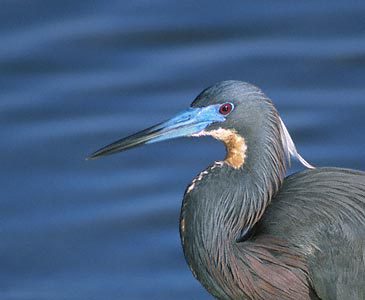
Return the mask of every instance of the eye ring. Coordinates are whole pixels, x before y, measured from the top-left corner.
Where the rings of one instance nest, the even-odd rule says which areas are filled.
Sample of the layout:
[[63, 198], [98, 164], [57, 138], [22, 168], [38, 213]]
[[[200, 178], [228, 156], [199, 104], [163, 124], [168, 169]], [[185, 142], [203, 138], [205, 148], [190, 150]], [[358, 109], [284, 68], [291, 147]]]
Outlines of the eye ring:
[[234, 105], [232, 103], [228, 102], [223, 104], [219, 107], [219, 112], [221, 115], [225, 115], [225, 116], [231, 113], [231, 112], [234, 108]]

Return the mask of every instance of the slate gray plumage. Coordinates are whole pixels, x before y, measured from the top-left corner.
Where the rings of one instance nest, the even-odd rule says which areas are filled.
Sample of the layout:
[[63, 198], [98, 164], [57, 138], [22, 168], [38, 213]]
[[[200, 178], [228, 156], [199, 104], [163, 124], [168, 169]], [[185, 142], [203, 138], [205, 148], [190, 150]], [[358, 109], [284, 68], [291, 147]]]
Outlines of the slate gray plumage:
[[[210, 134], [225, 141], [228, 151], [232, 151], [232, 142], [219, 137], [220, 129], [234, 137], [244, 137], [245, 148], [233, 149], [234, 153], [243, 150], [242, 164], [232, 164], [227, 161], [217, 162], [201, 173], [186, 190], [183, 201], [180, 222], [180, 233], [185, 256], [194, 275], [212, 295], [220, 299], [365, 299], [365, 172], [332, 168], [310, 169], [285, 178], [287, 163], [291, 155], [296, 157], [306, 166], [311, 167], [297, 152], [294, 145], [273, 104], [260, 89], [249, 84], [237, 81], [224, 81], [204, 90], [191, 105], [192, 109], [178, 118], [119, 141], [96, 152], [92, 158], [134, 147], [141, 144], [184, 135], [197, 136]], [[227, 102], [233, 110], [223, 118], [215, 109]], [[202, 121], [202, 114], [207, 117]]]

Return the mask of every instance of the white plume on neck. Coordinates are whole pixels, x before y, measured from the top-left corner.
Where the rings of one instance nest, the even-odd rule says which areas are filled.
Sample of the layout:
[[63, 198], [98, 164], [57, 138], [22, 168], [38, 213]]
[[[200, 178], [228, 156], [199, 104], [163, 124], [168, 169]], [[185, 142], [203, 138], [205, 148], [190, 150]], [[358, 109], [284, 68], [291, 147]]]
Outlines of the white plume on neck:
[[282, 127], [281, 134], [281, 138], [283, 145], [285, 151], [289, 162], [290, 164], [290, 158], [293, 157], [297, 159], [301, 164], [307, 168], [311, 169], [315, 169], [315, 167], [310, 164], [298, 153], [295, 145], [284, 123], [280, 117], [281, 127]]

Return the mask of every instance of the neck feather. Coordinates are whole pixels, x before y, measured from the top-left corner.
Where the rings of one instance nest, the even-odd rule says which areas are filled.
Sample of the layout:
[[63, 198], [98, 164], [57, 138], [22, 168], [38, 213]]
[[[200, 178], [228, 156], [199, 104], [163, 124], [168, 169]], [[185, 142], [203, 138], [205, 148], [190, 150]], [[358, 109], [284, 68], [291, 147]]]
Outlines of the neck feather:
[[197, 134], [192, 135], [196, 137], [203, 136], [211, 136], [216, 139], [221, 141], [225, 144], [226, 150], [226, 157], [224, 161], [226, 163], [230, 166], [235, 169], [241, 168], [245, 162], [246, 156], [247, 146], [244, 137], [239, 134], [234, 129], [228, 129], [218, 128], [218, 129], [207, 131], [203, 131]]
[[[180, 227], [181, 238], [186, 258], [194, 274], [203, 285], [215, 296], [224, 299], [250, 295], [248, 282], [240, 282], [240, 278], [250, 278], [243, 274], [239, 275], [245, 268], [241, 262], [251, 256], [244, 256], [240, 259], [233, 255], [243, 234], [247, 232], [259, 221], [272, 198], [280, 187], [286, 171], [286, 154], [281, 140], [282, 129], [279, 117], [275, 111], [266, 118], [265, 128], [266, 136], [256, 140], [249, 136], [246, 143], [244, 138], [238, 140], [236, 131], [228, 133], [221, 130], [209, 133], [214, 137], [218, 138], [226, 142], [227, 154], [225, 161], [216, 163], [198, 175], [185, 194], [181, 212]], [[244, 150], [240, 155], [241, 159], [241, 165], [236, 164], [238, 154], [229, 150], [233, 148]], [[232, 143], [241, 147], [231, 147]], [[257, 254], [252, 256], [257, 258]]]

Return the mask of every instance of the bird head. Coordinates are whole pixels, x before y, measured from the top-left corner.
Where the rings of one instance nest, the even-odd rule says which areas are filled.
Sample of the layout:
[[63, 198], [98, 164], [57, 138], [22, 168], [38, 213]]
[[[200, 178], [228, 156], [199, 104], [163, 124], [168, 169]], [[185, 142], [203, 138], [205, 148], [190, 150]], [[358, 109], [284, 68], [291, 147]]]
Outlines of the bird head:
[[211, 136], [224, 142], [227, 150], [226, 163], [235, 169], [239, 168], [244, 164], [247, 154], [247, 149], [251, 145], [250, 151], [254, 153], [257, 148], [268, 140], [277, 141], [283, 151], [295, 156], [300, 157], [285, 127], [272, 103], [259, 88], [247, 83], [239, 81], [222, 81], [202, 91], [188, 109], [168, 120], [108, 145], [93, 153], [88, 159], [94, 159], [136, 147], [141, 145], [154, 143], [181, 137], [190, 137]]

